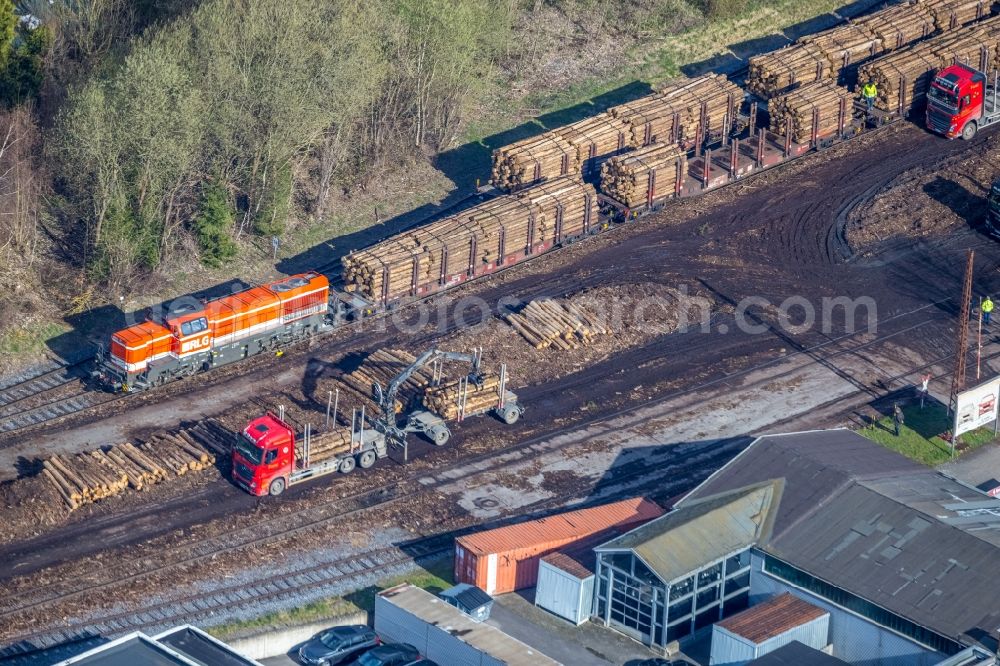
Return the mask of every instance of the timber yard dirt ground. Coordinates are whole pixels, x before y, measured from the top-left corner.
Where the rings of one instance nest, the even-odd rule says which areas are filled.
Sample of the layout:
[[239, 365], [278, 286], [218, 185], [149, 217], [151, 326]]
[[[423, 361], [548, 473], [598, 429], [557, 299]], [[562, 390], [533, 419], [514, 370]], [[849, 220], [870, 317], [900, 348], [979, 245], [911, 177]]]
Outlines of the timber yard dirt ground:
[[[29, 599], [55, 580], [63, 592], [101, 583], [100, 589], [9, 614], [0, 608], [0, 640], [13, 640], [97, 614], [97, 607], [130, 604], [196, 591], [294, 563], [299, 555], [400, 537], [400, 532], [460, 528], [491, 517], [475, 514], [479, 506], [499, 507], [496, 518], [585, 498], [649, 492], [663, 500], [684, 491], [737, 452], [745, 440], [735, 439], [812, 412], [822, 426], [843, 418], [843, 399], [864, 403], [911, 385], [925, 368], [942, 378], [951, 362], [955, 316], [966, 247], [977, 252], [976, 293], [997, 293], [1000, 248], [965, 222], [985, 206], [981, 193], [950, 191], [948, 208], [961, 212], [933, 233], [903, 240], [881, 232], [858, 253], [851, 249], [848, 222], [864, 218], [869, 202], [906, 201], [926, 178], [952, 177], [958, 164], [967, 178], [984, 178], [996, 148], [990, 131], [968, 144], [946, 141], [903, 123], [697, 199], [675, 202], [656, 216], [457, 291], [455, 297], [474, 294], [494, 303], [501, 297], [563, 296], [592, 288], [642, 291], [650, 285], [708, 295], [714, 304], [709, 330], [634, 337], [620, 347], [593, 350], [594, 360], [561, 359], [552, 349], [521, 356], [528, 345], [514, 334], [486, 333], [489, 343], [510, 353], [525, 375], [513, 380], [529, 412], [510, 430], [486, 418], [461, 424], [449, 446], [437, 451], [418, 443], [407, 467], [386, 460], [373, 470], [293, 488], [281, 501], [255, 500], [211, 473], [192, 487], [159, 490], [77, 512], [57, 525], [11, 531], [0, 555], [0, 596], [8, 600]], [[322, 410], [326, 401], [323, 380], [336, 375], [343, 356], [388, 345], [418, 352], [454, 331], [450, 322], [444, 335], [431, 331], [405, 335], [392, 326], [386, 331], [342, 332], [282, 360], [180, 383], [165, 391], [106, 405], [102, 413], [1, 439], [6, 465], [47, 452], [102, 444], [214, 413], [227, 414], [230, 427], [276, 399]], [[208, 537], [291, 518], [299, 511], [327, 506], [371, 488], [415, 490], [405, 503], [380, 505], [328, 530], [268, 540], [160, 572], [156, 566]], [[571, 431], [585, 443], [556, 453], [593, 464], [591, 477], [537, 459], [480, 480], [459, 474], [463, 459], [557, 441]], [[821, 313], [821, 298], [873, 299], [878, 331], [850, 333], [840, 312], [825, 331], [821, 321], [800, 330], [778, 325], [776, 305], [798, 296]], [[647, 437], [653, 464], [616, 475], [606, 456], [628, 445], [610, 440], [609, 431]], [[749, 297], [758, 298], [742, 328], [733, 317], [737, 305]], [[460, 480], [418, 488], [442, 468]], [[907, 208], [884, 204], [900, 222], [898, 234], [906, 229]], [[629, 430], [613, 425], [615, 413], [638, 420]], [[666, 404], [658, 426], [641, 412]], [[490, 503], [462, 494], [479, 487]], [[474, 332], [461, 332], [458, 343], [475, 342]], [[1000, 352], [988, 338], [988, 364]], [[744, 329], [763, 322], [757, 334]], [[262, 400], [247, 406], [248, 395]]]

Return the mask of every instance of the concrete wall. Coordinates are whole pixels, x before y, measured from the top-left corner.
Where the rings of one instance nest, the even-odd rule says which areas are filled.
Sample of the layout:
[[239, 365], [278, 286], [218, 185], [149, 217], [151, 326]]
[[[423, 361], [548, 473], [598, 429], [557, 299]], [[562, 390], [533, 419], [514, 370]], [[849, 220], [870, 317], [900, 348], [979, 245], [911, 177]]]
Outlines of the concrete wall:
[[227, 644], [245, 656], [258, 660], [285, 654], [320, 631], [334, 626], [357, 625], [368, 625], [368, 615], [365, 611], [353, 614], [329, 619], [319, 622], [285, 628], [266, 631], [241, 638], [225, 640]]
[[830, 612], [830, 642], [833, 646], [833, 655], [855, 666], [933, 666], [946, 657], [892, 631], [885, 629], [818, 596], [780, 581], [763, 571], [763, 558], [754, 553], [751, 564], [751, 579], [750, 600], [751, 606], [783, 592], [789, 592], [821, 608]]

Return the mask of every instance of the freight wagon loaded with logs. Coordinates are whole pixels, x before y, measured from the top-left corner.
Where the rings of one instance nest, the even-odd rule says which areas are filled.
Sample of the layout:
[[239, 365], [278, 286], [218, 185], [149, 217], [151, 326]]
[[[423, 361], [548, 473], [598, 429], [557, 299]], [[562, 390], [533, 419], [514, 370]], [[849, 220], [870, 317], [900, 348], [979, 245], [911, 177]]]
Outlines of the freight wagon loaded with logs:
[[[377, 383], [371, 389], [379, 411], [374, 417], [365, 414], [364, 410], [354, 412], [350, 429], [336, 425], [328, 431], [315, 435], [307, 424], [300, 436], [283, 415], [269, 412], [251, 421], [238, 437], [232, 452], [232, 479], [254, 496], [279, 495], [288, 487], [314, 478], [335, 473], [350, 473], [357, 467], [368, 468], [387, 455], [393, 446], [402, 450], [404, 461], [408, 459], [408, 434], [418, 433], [437, 446], [444, 446], [451, 437], [450, 424], [460, 422], [469, 417], [492, 414], [506, 424], [515, 424], [525, 409], [519, 404], [517, 395], [508, 389], [506, 366], [502, 364], [497, 372], [486, 373], [481, 370], [481, 352], [467, 354], [433, 349], [423, 354], [384, 387]], [[428, 366], [434, 366], [434, 381], [425, 387], [421, 407], [397, 413], [397, 393], [413, 374]], [[441, 367], [446, 362], [468, 363], [469, 371], [456, 380], [446, 380]]]
[[[319, 272], [297, 275], [222, 298], [184, 307], [115, 333], [106, 349], [100, 350], [94, 375], [108, 390], [140, 390], [264, 352], [281, 353], [284, 346], [363, 317], [372, 316], [505, 269], [664, 206], [671, 199], [695, 196], [907, 117], [923, 116], [928, 90], [932, 90], [926, 120], [932, 131], [967, 138], [997, 118], [994, 80], [1000, 57], [1000, 17], [989, 16], [994, 6], [981, 0], [918, 0], [884, 9], [800, 40], [794, 45], [750, 59], [748, 93], [722, 75], [712, 74], [672, 83], [653, 93], [578, 122], [497, 149], [493, 155], [492, 187], [478, 191], [476, 205], [401, 233], [341, 258], [341, 283], [332, 287]], [[859, 101], [856, 89], [867, 80], [877, 83], [878, 95], [871, 110]]]

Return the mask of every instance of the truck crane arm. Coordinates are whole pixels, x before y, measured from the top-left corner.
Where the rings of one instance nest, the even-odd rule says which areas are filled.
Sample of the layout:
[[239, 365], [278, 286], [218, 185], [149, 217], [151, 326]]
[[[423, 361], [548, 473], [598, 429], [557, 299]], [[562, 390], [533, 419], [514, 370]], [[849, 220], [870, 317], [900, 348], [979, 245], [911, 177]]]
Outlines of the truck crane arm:
[[482, 376], [480, 371], [481, 359], [481, 353], [469, 353], [442, 351], [435, 348], [422, 353], [414, 362], [393, 379], [385, 390], [378, 384], [373, 385], [373, 395], [384, 416], [394, 413], [394, 401], [400, 387], [420, 369], [439, 360], [469, 363], [471, 368], [469, 376], [476, 384], [482, 384]]

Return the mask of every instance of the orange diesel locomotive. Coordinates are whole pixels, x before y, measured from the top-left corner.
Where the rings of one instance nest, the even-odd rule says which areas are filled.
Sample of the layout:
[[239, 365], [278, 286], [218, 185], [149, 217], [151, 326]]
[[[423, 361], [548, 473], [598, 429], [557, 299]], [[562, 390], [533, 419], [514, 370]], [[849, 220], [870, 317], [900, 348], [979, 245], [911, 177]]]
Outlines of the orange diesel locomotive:
[[330, 282], [324, 275], [311, 272], [290, 277], [197, 305], [189, 304], [170, 310], [166, 314], [119, 331], [112, 336], [110, 346], [98, 354], [96, 376], [110, 389], [128, 391], [141, 390], [165, 383], [173, 379], [275, 349], [280, 345], [307, 337], [331, 326], [328, 320]]

